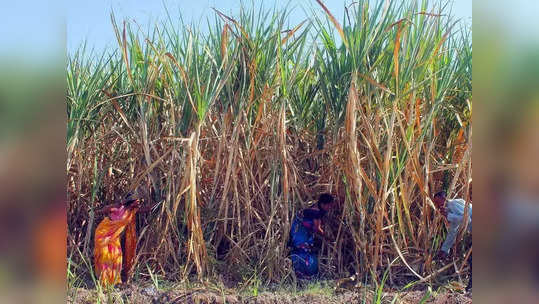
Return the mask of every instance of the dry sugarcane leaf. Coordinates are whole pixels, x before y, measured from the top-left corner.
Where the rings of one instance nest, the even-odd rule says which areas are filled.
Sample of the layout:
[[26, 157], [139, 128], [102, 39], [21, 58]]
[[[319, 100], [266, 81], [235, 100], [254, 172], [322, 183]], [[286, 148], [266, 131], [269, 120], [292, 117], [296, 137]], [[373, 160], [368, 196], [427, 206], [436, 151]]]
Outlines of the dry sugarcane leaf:
[[230, 28], [228, 24], [224, 24], [226, 25], [223, 28], [223, 29], [221, 37], [221, 56], [223, 60], [223, 62], [226, 58], [227, 50], [228, 34], [229, 28]]
[[342, 27], [338, 21], [336, 19], [331, 13], [328, 8], [324, 5], [322, 1], [318, 0], [316, 0], [318, 3], [327, 14], [331, 21], [334, 25], [339, 33], [340, 36], [347, 49], [349, 49], [348, 41], [347, 40]]
[[288, 32], [286, 36], [286, 37], [281, 40], [281, 44], [285, 44], [288, 39], [308, 20], [305, 20], [303, 21], [293, 29], [289, 31]]

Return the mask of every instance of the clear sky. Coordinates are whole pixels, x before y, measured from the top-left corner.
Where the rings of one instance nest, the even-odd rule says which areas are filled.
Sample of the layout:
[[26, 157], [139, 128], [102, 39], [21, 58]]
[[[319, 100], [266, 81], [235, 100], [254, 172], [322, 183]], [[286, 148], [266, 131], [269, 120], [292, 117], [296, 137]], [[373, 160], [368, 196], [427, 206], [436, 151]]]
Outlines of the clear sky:
[[[89, 48], [94, 47], [98, 51], [108, 48], [116, 47], [117, 43], [110, 19], [110, 11], [114, 10], [117, 20], [134, 20], [145, 29], [151, 23], [166, 19], [165, 4], [172, 16], [180, 11], [185, 21], [205, 24], [206, 17], [213, 17], [214, 13], [212, 6], [226, 14], [233, 15], [239, 11], [240, 0], [192, 0], [188, 1], [158, 0], [94, 0], [92, 1], [69, 1], [66, 8], [67, 44], [67, 53], [73, 53], [85, 39]], [[315, 0], [304, 0], [286, 1], [278, 0], [272, 1], [264, 0], [263, 4], [271, 8], [275, 4], [283, 6], [290, 2], [290, 8], [294, 8], [290, 17], [291, 25], [306, 19], [304, 8], [308, 9], [312, 5], [317, 5]], [[466, 23], [471, 25], [472, 9], [472, 0], [452, 0], [453, 14], [456, 18], [463, 18]], [[326, 0], [323, 1], [332, 13], [340, 20], [344, 12], [344, 4], [351, 4], [353, 0]], [[262, 0], [253, 0], [257, 5]], [[250, 5], [250, 0], [243, 2]]]
[[44, 59], [56, 59], [61, 55], [64, 50], [65, 42], [65, 18], [63, 18], [66, 6], [60, 0], [44, 1], [28, 0], [26, 1], [0, 1], [0, 12], [2, 12], [0, 23], [0, 62], [8, 61], [9, 63], [15, 57], [21, 58], [25, 61], [31, 61], [38, 62]]

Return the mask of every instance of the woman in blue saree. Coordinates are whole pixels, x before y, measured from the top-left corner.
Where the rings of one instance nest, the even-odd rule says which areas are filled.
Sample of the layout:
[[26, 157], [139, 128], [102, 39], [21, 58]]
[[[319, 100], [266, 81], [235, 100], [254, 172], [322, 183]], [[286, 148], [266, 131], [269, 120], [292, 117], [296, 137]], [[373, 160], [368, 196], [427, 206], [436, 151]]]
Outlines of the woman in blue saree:
[[333, 202], [333, 198], [329, 193], [325, 193], [320, 196], [316, 205], [310, 208], [300, 211], [295, 217], [291, 227], [288, 246], [292, 248], [290, 255], [293, 267], [297, 277], [301, 279], [311, 279], [318, 275], [318, 249], [315, 245], [315, 233], [326, 239], [328, 239], [322, 227], [322, 220], [326, 213], [331, 209]]

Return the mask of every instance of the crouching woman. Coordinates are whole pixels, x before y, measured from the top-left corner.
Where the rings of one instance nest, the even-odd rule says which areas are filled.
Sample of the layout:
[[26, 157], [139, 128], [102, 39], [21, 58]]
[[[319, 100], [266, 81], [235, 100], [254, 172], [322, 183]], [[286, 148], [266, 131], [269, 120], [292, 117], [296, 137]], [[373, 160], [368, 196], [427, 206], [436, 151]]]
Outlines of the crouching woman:
[[327, 193], [323, 193], [320, 197], [316, 206], [300, 211], [294, 219], [291, 227], [288, 245], [291, 249], [290, 256], [296, 276], [301, 279], [313, 279], [318, 273], [318, 249], [315, 243], [315, 233], [326, 239], [328, 238], [322, 228], [322, 221], [326, 213], [331, 209], [333, 202], [333, 197]]
[[[137, 242], [135, 222], [136, 214], [140, 207], [140, 198], [133, 195], [128, 195], [126, 199], [121, 203], [105, 207], [102, 211], [108, 215], [100, 222], [95, 231], [94, 246], [94, 254], [95, 272], [102, 287], [112, 287], [122, 282], [121, 274], [122, 268], [125, 274], [130, 273], [135, 255]], [[120, 241], [121, 236], [124, 231], [126, 232], [125, 236], [124, 257], [122, 254], [122, 249]]]

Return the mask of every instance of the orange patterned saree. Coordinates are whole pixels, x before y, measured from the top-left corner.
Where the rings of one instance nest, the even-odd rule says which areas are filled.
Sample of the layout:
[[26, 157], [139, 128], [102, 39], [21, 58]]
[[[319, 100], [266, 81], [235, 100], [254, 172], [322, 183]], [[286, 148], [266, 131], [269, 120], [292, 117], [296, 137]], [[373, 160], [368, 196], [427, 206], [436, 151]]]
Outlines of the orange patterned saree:
[[[95, 235], [94, 257], [96, 273], [102, 286], [113, 286], [122, 282], [121, 278], [122, 262], [126, 274], [130, 273], [136, 249], [136, 239], [135, 216], [138, 208], [127, 208], [123, 206], [117, 208], [112, 208], [109, 217], [105, 217], [96, 228]], [[122, 250], [120, 240], [121, 234], [126, 229], [125, 250], [125, 260], [122, 260]]]

